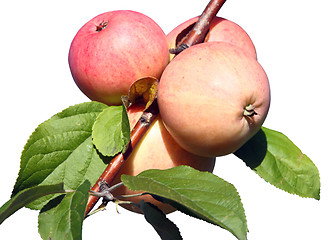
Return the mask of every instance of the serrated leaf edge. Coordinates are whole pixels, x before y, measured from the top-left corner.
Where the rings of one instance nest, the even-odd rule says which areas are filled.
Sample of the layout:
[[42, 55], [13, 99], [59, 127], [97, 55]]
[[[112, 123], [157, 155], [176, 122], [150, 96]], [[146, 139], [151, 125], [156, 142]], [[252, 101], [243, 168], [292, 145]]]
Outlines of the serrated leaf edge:
[[[194, 202], [193, 203], [194, 206], [198, 206], [198, 208], [203, 210], [203, 212], [207, 212], [209, 214], [205, 215], [202, 215], [196, 211], [199, 211], [188, 206], [187, 208], [194, 212], [196, 215], [200, 217], [200, 219], [213, 224], [221, 227], [229, 231], [230, 232], [239, 239], [246, 239], [246, 234], [248, 231], [245, 212], [241, 199], [235, 187], [230, 183], [209, 172], [202, 172], [208, 174], [209, 174], [216, 177], [228, 184], [234, 189], [235, 189], [236, 197], [238, 197], [239, 202], [239, 206], [240, 204], [242, 209], [242, 213], [246, 219], [242, 219], [240, 215], [236, 214], [233, 210], [226, 207], [221, 206], [230, 212], [234, 214], [233, 215], [238, 217], [245, 229], [243, 230], [245, 234], [244, 238], [239, 238], [227, 225], [222, 223], [223, 222], [217, 223], [217, 222], [215, 217], [203, 208]], [[151, 192], [149, 193], [154, 194], [164, 198], [168, 198], [163, 194], [153, 193]], [[159, 184], [159, 185], [167, 187], [166, 185], [162, 184], [159, 182], [152, 179], [153, 182]], [[182, 205], [186, 207], [185, 204], [181, 201], [171, 200], [177, 202]], [[173, 190], [171, 191], [175, 192], [178, 196], [182, 196], [177, 191]], [[183, 179], [187, 180], [186, 175], [185, 177], [179, 178], [177, 179]], [[180, 166], [178, 167], [190, 168], [192, 167], [184, 166]], [[151, 178], [146, 177], [142, 177], [149, 181], [150, 179]], [[135, 190], [139, 191], [141, 189], [136, 189], [132, 188], [131, 190]], [[141, 178], [140, 173], [137, 177]], [[187, 199], [191, 204], [191, 202], [188, 198], [184, 198]], [[148, 170], [144, 171], [147, 172]]]

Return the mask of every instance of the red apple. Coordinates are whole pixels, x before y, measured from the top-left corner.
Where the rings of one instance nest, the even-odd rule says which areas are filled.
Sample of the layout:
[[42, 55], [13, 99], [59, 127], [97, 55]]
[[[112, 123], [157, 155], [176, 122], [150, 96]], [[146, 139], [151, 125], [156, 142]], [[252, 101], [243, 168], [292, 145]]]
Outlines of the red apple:
[[[187, 165], [199, 170], [212, 172], [215, 164], [215, 158], [211, 157], [201, 157], [188, 152], [183, 149], [175, 142], [162, 123], [160, 116], [155, 120], [152, 124], [147, 132], [136, 147], [115, 179], [113, 184], [121, 182], [120, 178], [122, 174], [126, 174], [134, 176], [147, 169], [166, 169], [181, 165]], [[121, 200], [128, 200], [137, 203], [139, 203], [142, 199], [147, 202], [150, 202], [158, 207], [165, 213], [169, 213], [175, 210], [172, 206], [157, 201], [149, 195], [145, 195], [138, 197], [124, 198]], [[129, 120], [132, 126], [136, 122], [137, 116], [141, 115], [143, 108], [141, 105], [133, 105], [128, 111]], [[114, 196], [123, 195], [131, 195], [139, 192], [132, 191], [123, 186], [113, 192]], [[124, 204], [123, 207], [131, 211], [140, 212], [139, 208], [138, 208], [133, 205]]]
[[121, 95], [127, 95], [130, 85], [137, 79], [148, 76], [159, 78], [169, 61], [169, 54], [166, 36], [160, 27], [151, 19], [141, 13], [125, 10], [121, 10], [103, 13], [97, 16], [85, 24], [78, 32], [72, 41], [69, 53], [69, 64], [72, 75], [76, 83], [83, 93], [92, 100], [99, 101], [109, 105], [117, 105], [121, 103]]
[[158, 89], [158, 99], [160, 114], [167, 129], [179, 145], [188, 151], [200, 156], [220, 156], [234, 152], [240, 147], [258, 131], [263, 123], [268, 112], [270, 101], [270, 89], [268, 79], [263, 69], [256, 59], [245, 51], [231, 44], [223, 42], [208, 42], [195, 45], [183, 51], [172, 60], [163, 72]]
[[[227, 42], [232, 44], [245, 50], [249, 54], [256, 58], [257, 58], [256, 54], [256, 50], [254, 45], [251, 39], [247, 33], [240, 26], [233, 22], [223, 18], [219, 17], [215, 17], [210, 25], [209, 31], [205, 38], [204, 42], [211, 42], [218, 41]], [[167, 34], [167, 39], [169, 43], [169, 48], [174, 48], [176, 45], [177, 37], [179, 38], [183, 36], [179, 34], [187, 28], [191, 27], [195, 24], [199, 17], [194, 18], [190, 19], [176, 27], [171, 32]], [[172, 58], [175, 55], [171, 55]]]

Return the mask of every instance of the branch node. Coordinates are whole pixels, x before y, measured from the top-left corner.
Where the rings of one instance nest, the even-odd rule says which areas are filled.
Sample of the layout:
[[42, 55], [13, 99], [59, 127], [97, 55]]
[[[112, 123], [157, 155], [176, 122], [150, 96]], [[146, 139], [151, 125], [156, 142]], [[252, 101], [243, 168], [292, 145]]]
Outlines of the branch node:
[[114, 201], [115, 199], [113, 195], [111, 194], [112, 188], [110, 188], [106, 181], [102, 180], [98, 183], [100, 190], [98, 192], [90, 190], [90, 194], [94, 196], [101, 197], [103, 198], [103, 203], [108, 203], [106, 202]]
[[189, 46], [186, 44], [180, 44], [179, 46], [175, 48], [169, 49], [169, 52], [172, 54], [178, 54], [182, 52], [184, 50], [190, 47], [191, 46]]
[[153, 116], [153, 114], [149, 112], [144, 112], [139, 120], [141, 123], [141, 124], [145, 125], [149, 125], [151, 123], [151, 119]]

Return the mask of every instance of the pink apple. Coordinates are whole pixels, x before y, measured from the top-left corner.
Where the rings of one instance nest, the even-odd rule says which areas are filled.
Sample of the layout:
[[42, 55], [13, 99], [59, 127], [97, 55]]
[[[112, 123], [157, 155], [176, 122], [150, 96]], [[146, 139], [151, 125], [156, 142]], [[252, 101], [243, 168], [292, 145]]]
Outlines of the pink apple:
[[165, 33], [162, 30], [153, 20], [141, 13], [125, 10], [120, 10], [103, 13], [97, 16], [85, 24], [78, 32], [72, 41], [69, 53], [69, 64], [73, 78], [78, 86], [84, 94], [92, 100], [99, 101], [109, 105], [116, 105], [121, 104], [121, 95], [127, 95], [130, 85], [137, 79], [148, 76], [159, 78], [169, 61], [169, 55], [167, 42]]
[[268, 79], [263, 69], [256, 59], [240, 48], [226, 42], [208, 42], [195, 45], [183, 51], [172, 60], [163, 72], [158, 89], [158, 99], [160, 114], [167, 129], [179, 145], [186, 150], [199, 156], [220, 156], [234, 152], [239, 148], [259, 130], [265, 119], [268, 112], [270, 101], [270, 89]]
[[[233, 22], [223, 18], [219, 17], [215, 17], [211, 23], [209, 31], [205, 38], [204, 42], [211, 42], [218, 41], [227, 42], [232, 44], [245, 50], [249, 54], [256, 58], [257, 58], [256, 54], [256, 50], [254, 45], [251, 39], [247, 33], [240, 26]], [[176, 27], [171, 32], [167, 34], [167, 38], [169, 43], [169, 48], [174, 48], [177, 42], [177, 38], [181, 40], [182, 35], [179, 34], [188, 27], [192, 27], [194, 23], [198, 20], [198, 16], [194, 18], [190, 19]], [[186, 31], [182, 33], [187, 33]]]

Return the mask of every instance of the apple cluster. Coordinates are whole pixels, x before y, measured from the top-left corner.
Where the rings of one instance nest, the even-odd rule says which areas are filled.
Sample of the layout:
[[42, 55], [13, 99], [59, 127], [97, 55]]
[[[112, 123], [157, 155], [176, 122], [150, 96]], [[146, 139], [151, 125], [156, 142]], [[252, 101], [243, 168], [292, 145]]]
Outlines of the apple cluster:
[[[127, 95], [130, 87], [136, 80], [145, 77], [153, 77], [159, 79], [157, 98], [160, 113], [146, 134], [135, 149], [113, 183], [119, 182], [122, 174], [136, 175], [147, 169], [165, 169], [180, 165], [188, 165], [202, 171], [213, 171], [216, 157], [225, 155], [235, 152], [259, 130], [267, 115], [270, 103], [270, 88], [266, 73], [258, 62], [255, 47], [247, 33], [238, 25], [224, 18], [214, 17], [203, 43], [192, 46], [176, 56], [169, 53], [169, 49], [176, 47], [183, 35], [193, 27], [198, 17], [193, 18], [181, 24], [166, 35], [160, 27], [153, 20], [141, 13], [125, 10], [120, 10], [103, 13], [90, 20], [79, 30], [72, 42], [69, 53], [69, 64], [74, 81], [84, 94], [92, 100], [102, 102], [108, 105], [121, 105], [121, 96]], [[131, 126], [135, 125], [142, 113], [144, 106], [136, 104], [127, 110]], [[141, 198], [153, 203], [167, 213], [175, 209], [153, 200], [151, 196], [146, 195], [130, 200], [138, 203]], [[129, 189], [123, 187], [116, 190], [113, 195], [133, 194]], [[138, 212], [132, 205], [127, 205], [128, 209]]]

